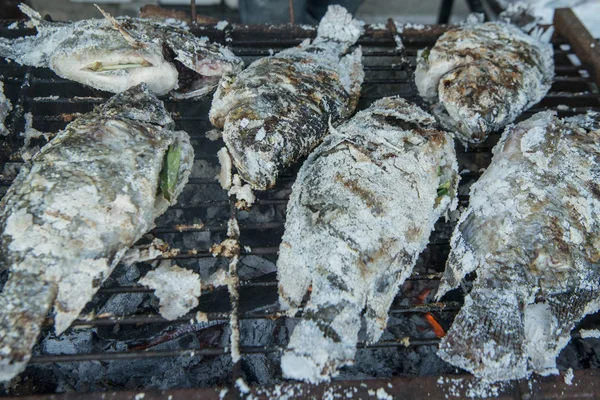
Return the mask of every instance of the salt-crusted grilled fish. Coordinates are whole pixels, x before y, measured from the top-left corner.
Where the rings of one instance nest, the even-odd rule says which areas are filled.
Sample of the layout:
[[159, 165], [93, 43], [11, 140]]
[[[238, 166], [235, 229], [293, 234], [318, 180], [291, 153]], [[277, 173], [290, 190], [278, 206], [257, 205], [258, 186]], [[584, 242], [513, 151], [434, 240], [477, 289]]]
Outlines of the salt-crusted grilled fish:
[[342, 366], [353, 362], [362, 317], [365, 323], [368, 342], [377, 342], [386, 326], [389, 307], [401, 284], [410, 275], [418, 257], [427, 244], [430, 233], [439, 217], [456, 207], [457, 166], [452, 137], [435, 129], [435, 119], [426, 112], [398, 97], [389, 97], [377, 101], [369, 108], [334, 130], [304, 163], [293, 186], [288, 208], [284, 234], [278, 261], [279, 294], [282, 308], [294, 314], [312, 284], [312, 292], [301, 321], [295, 328], [287, 350], [282, 359], [283, 376], [313, 382], [326, 380]]
[[433, 48], [419, 51], [415, 79], [420, 96], [433, 103], [433, 111], [443, 127], [456, 133], [462, 142], [478, 143], [484, 141], [490, 132], [497, 130], [512, 122], [524, 111], [541, 100], [550, 88], [554, 74], [553, 49], [549, 42], [553, 29], [548, 29], [544, 34], [539, 28], [528, 34], [506, 22], [495, 21], [484, 23], [469, 22], [462, 26], [449, 30], [439, 38]]
[[0, 202], [0, 268], [10, 270], [10, 276], [0, 295], [0, 381], [8, 380], [24, 369], [48, 311], [54, 306], [54, 325], [57, 335], [67, 329], [122, 257], [125, 251], [153, 227], [154, 220], [175, 202], [188, 179], [193, 160], [193, 151], [186, 132], [169, 130], [174, 123], [163, 105], [143, 83], [111, 98], [106, 104], [71, 123], [35, 155], [31, 163], [24, 165], [16, 179]]
[[229, 50], [204, 38], [199, 38], [184, 30], [160, 22], [126, 17], [115, 19], [105, 13], [106, 19], [94, 19], [78, 21], [73, 23], [56, 23], [43, 20], [39, 13], [22, 4], [20, 9], [28, 15], [38, 31], [37, 35], [12, 39], [0, 38], [0, 56], [14, 60], [20, 64], [38, 67], [48, 67], [60, 76], [102, 90], [117, 93], [143, 82], [158, 96], [172, 92], [175, 97], [194, 97], [203, 95], [214, 89], [223, 74], [235, 74], [242, 69], [244, 63]]
[[316, 39], [312, 43], [308, 40], [297, 47], [287, 49], [271, 57], [267, 57], [256, 61], [234, 79], [219, 85], [215, 94], [210, 112], [211, 122], [218, 128], [224, 129], [223, 138], [241, 177], [256, 189], [265, 189], [273, 186], [280, 171], [305, 155], [317, 145], [328, 132], [328, 121], [335, 125], [352, 115], [358, 102], [363, 75], [360, 48], [347, 55], [349, 47], [357, 41], [363, 30], [362, 23], [356, 21], [342, 6], [331, 6], [319, 26]]
[[8, 130], [6, 128], [5, 123], [5, 119], [12, 109], [12, 105], [9, 99], [7, 99], [4, 93], [4, 85], [2, 81], [0, 81], [0, 135], [4, 135], [8, 134]]
[[468, 273], [476, 271], [477, 276], [472, 289], [447, 335], [442, 341], [438, 354], [446, 361], [465, 369], [486, 380], [494, 381], [523, 378], [533, 371], [544, 375], [556, 371], [556, 357], [570, 339], [570, 332], [576, 323], [587, 314], [597, 311], [600, 306], [600, 117], [598, 113], [561, 120], [551, 112], [542, 112], [519, 124], [507, 128], [495, 149], [492, 163], [479, 180], [471, 188], [470, 205], [463, 213], [451, 240], [452, 248], [438, 294], [438, 298], [459, 284]]

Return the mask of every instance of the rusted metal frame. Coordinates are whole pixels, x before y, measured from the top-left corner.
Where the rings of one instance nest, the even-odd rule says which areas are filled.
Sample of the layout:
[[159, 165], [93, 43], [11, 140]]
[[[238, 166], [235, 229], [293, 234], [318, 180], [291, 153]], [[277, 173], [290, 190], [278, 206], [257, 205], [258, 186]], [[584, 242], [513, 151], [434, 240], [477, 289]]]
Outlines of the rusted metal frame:
[[[276, 385], [252, 387], [244, 397], [252, 395], [255, 399], [274, 399], [278, 398], [297, 399], [346, 398], [369, 399], [391, 397], [397, 399], [426, 400], [446, 400], [450, 398], [472, 398], [476, 380], [470, 375], [445, 375], [447, 376], [399, 377], [383, 379], [338, 381], [316, 385], [294, 382], [288, 382]], [[559, 375], [512, 382], [499, 389], [497, 397], [490, 395], [486, 396], [501, 400], [516, 399], [541, 400], [560, 399], [595, 399], [599, 397], [597, 389], [600, 385], [600, 370], [596, 369], [575, 370], [571, 385], [565, 383], [564, 372]], [[15, 400], [138, 400], [142, 398], [146, 400], [215, 400], [219, 399], [230, 400], [239, 398], [239, 394], [229, 388], [208, 388], [131, 391], [84, 393], [69, 393], [58, 395], [36, 395], [4, 398]]]
[[600, 85], [600, 43], [592, 36], [572, 10], [569, 8], [560, 8], [555, 10], [554, 19], [554, 25], [557, 31], [566, 38], [577, 56], [581, 61], [583, 65], [587, 67], [597, 85]]

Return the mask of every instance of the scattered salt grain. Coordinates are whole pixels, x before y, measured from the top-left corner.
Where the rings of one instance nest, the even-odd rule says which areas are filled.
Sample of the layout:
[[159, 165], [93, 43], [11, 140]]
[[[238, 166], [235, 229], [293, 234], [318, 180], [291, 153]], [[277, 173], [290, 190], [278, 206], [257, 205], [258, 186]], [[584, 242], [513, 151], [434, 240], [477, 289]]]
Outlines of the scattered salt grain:
[[265, 138], [266, 134], [264, 127], [261, 127], [258, 131], [255, 137], [256, 142], [257, 141], [261, 141]]
[[240, 377], [236, 381], [236, 386], [242, 393], [246, 394], [250, 392], [250, 388], [244, 380], [244, 379]]
[[228, 392], [229, 390], [226, 388], [224, 388], [220, 390], [219, 395], [219, 399], [222, 400]]
[[236, 205], [237, 208], [240, 209], [246, 208], [250, 206], [255, 202], [256, 198], [254, 194], [250, 185], [245, 183], [243, 186], [239, 175], [235, 174], [233, 177], [233, 183], [229, 191], [229, 196], [235, 196], [237, 200]]
[[378, 399], [381, 400], [393, 400], [393, 397], [386, 392], [383, 388], [379, 388], [376, 393]]
[[600, 338], [600, 330], [596, 329], [582, 329], [579, 331], [581, 338]]
[[571, 386], [573, 383], [574, 373], [573, 375], [573, 370], [574, 369], [570, 368], [565, 372], [564, 379], [565, 384]]
[[222, 136], [222, 131], [221, 131], [217, 129], [212, 129], [205, 133], [206, 138], [210, 140], [211, 141], [215, 141], [221, 138]]
[[160, 305], [159, 312], [166, 320], [173, 320], [185, 314], [190, 310], [198, 306], [201, 292], [201, 283], [199, 275], [192, 271], [179, 267], [176, 265], [171, 266], [166, 263], [161, 263], [158, 269], [149, 271], [143, 278], [139, 280], [139, 283], [155, 290], [154, 293], [159, 299]]
[[217, 153], [218, 158], [221, 168], [219, 173], [216, 177], [221, 186], [225, 190], [230, 190], [232, 183], [232, 161], [227, 148], [223, 147]]
[[208, 322], [208, 315], [205, 313], [200, 311], [196, 313], [195, 319], [197, 323], [206, 322]]

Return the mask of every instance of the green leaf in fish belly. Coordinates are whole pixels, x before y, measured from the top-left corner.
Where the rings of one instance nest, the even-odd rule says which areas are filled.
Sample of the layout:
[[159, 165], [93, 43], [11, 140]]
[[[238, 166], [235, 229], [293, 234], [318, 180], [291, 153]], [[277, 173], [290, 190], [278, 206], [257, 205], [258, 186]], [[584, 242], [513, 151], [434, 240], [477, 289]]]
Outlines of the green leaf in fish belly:
[[60, 76], [105, 91], [119, 93], [142, 82], [146, 83], [152, 92], [162, 95], [172, 92], [174, 96], [187, 98], [202, 96], [215, 88], [221, 75], [236, 74], [243, 68], [243, 61], [225, 48], [204, 38], [199, 38], [188, 32], [167, 24], [143, 19], [127, 18], [90, 19], [69, 23], [53, 23], [36, 18], [36, 12], [23, 5], [22, 10], [32, 19], [38, 31], [37, 35], [14, 39], [0, 38], [0, 56], [11, 59], [21, 64], [39, 67], [49, 67]]
[[[438, 297], [458, 285], [469, 272], [475, 271], [477, 275], [473, 291], [487, 292], [488, 304], [505, 304], [506, 296], [513, 296], [517, 305], [511, 312], [513, 322], [509, 322], [501, 314], [491, 317], [486, 306], [478, 305], [476, 300], [466, 302], [440, 348], [440, 357], [489, 381], [522, 378], [533, 372], [545, 374], [556, 371], [556, 357], [570, 339], [570, 331], [579, 320], [600, 307], [599, 294], [600, 272], [597, 267], [600, 260], [600, 195], [594, 185], [600, 175], [600, 131], [589, 129], [575, 120], [559, 119], [551, 112], [542, 112], [506, 130], [494, 151], [495, 155], [490, 166], [471, 190], [470, 205], [462, 215], [451, 242], [452, 247], [447, 267], [440, 285]], [[487, 321], [469, 335], [464, 334], [474, 321]], [[600, 114], [588, 114], [588, 119], [600, 121]], [[512, 331], [503, 329], [508, 324], [514, 324]], [[518, 360], [529, 359], [525, 368]], [[517, 346], [517, 342], [524, 342], [524, 346]], [[506, 355], [511, 359], [499, 360]]]
[[[283, 376], [313, 382], [327, 380], [336, 374], [339, 367], [353, 362], [361, 319], [365, 321], [368, 342], [377, 341], [386, 325], [388, 309], [400, 285], [411, 273], [419, 253], [424, 249], [433, 226], [439, 217], [456, 206], [457, 168], [451, 136], [434, 129], [435, 120], [422, 110], [400, 98], [393, 97], [380, 100], [334, 130], [310, 155], [302, 167], [294, 184], [288, 205], [285, 230], [278, 261], [278, 274], [280, 301], [283, 308], [295, 314], [310, 285], [312, 289], [305, 311], [305, 316], [293, 332], [288, 348], [282, 359]], [[449, 193], [439, 198], [438, 192], [440, 186], [446, 187]]]
[[[136, 103], [126, 103], [127, 99], [136, 101], [145, 96], [152, 97], [141, 104], [155, 103], [163, 107], [143, 84], [117, 96], [123, 103], [111, 101], [71, 123], [43, 148], [21, 172], [0, 203], [0, 266], [11, 270], [11, 276], [29, 276], [51, 291], [22, 287], [23, 292], [39, 293], [27, 301], [13, 302], [20, 290], [17, 285], [11, 294], [0, 293], [0, 304], [8, 303], [12, 307], [0, 309], [0, 331], [7, 333], [0, 336], [0, 347], [10, 349], [0, 355], [0, 380], [18, 372], [25, 366], [15, 367], [13, 355], [30, 353], [44, 318], [22, 317], [29, 315], [46, 315], [50, 307], [54, 306], [55, 331], [60, 334], [70, 325], [119, 261], [124, 252], [152, 227], [156, 217], [164, 212], [169, 204], [174, 202], [188, 178], [193, 160], [193, 152], [186, 132], [173, 132], [159, 125], [124, 117], [133, 113], [145, 117], [153, 115], [135, 112]], [[174, 185], [172, 173], [168, 185], [170, 201], [157, 194], [160, 184], [160, 174], [167, 149], [174, 146], [178, 149], [177, 155], [166, 156], [173, 169], [179, 161], [179, 175]], [[13, 332], [21, 332], [21, 338], [15, 338]], [[115, 110], [127, 110], [122, 115]], [[13, 367], [4, 370], [5, 364]]]

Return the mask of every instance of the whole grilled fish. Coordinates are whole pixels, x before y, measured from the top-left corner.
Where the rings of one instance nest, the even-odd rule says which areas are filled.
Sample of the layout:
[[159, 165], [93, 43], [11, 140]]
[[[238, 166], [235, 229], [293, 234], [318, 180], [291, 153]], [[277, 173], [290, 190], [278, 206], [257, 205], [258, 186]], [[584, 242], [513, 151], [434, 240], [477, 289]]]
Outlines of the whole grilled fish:
[[210, 113], [211, 122], [218, 128], [224, 129], [223, 138], [241, 177], [256, 189], [265, 189], [273, 186], [280, 171], [307, 154], [328, 134], [328, 121], [335, 125], [350, 116], [356, 108], [364, 75], [362, 69], [360, 48], [350, 54], [346, 54], [362, 33], [362, 23], [357, 22], [342, 6], [330, 6], [319, 26], [316, 39], [312, 43], [308, 40], [297, 47], [287, 49], [271, 57], [263, 58], [254, 62], [243, 72], [228, 82], [224, 80], [215, 93]]
[[507, 129], [496, 147], [491, 165], [471, 189], [470, 205], [462, 215], [451, 241], [452, 248], [438, 294], [438, 298], [459, 284], [468, 273], [476, 270], [477, 276], [472, 289], [447, 335], [442, 341], [438, 354], [450, 363], [465, 369], [486, 380], [493, 381], [523, 378], [533, 371], [544, 374], [556, 371], [556, 357], [570, 339], [570, 332], [579, 319], [600, 309], [600, 117], [598, 113], [561, 120], [552, 112], [541, 112], [527, 120]]
[[30, 165], [26, 163], [0, 203], [0, 268], [10, 270], [10, 276], [0, 295], [0, 381], [8, 380], [24, 369], [48, 311], [54, 306], [54, 324], [57, 335], [67, 329], [118, 263], [125, 251], [153, 227], [154, 220], [175, 202], [188, 179], [193, 161], [193, 151], [186, 132], [169, 130], [174, 123], [163, 105], [143, 83], [111, 98], [106, 104], [71, 123], [35, 155]]
[[39, 13], [22, 4], [20, 9], [28, 15], [38, 31], [37, 35], [12, 39], [0, 38], [0, 56], [14, 60], [20, 64], [38, 67], [48, 67], [60, 76], [108, 92], [119, 93], [142, 82], [146, 83], [151, 91], [160, 96], [173, 91], [174, 97], [194, 97], [203, 95], [214, 89], [223, 74], [235, 74], [242, 69], [244, 63], [229, 50], [204, 38], [199, 38], [186, 31], [160, 22], [126, 17], [115, 19], [104, 12], [106, 19], [94, 19], [78, 21], [73, 23], [56, 23], [43, 20]]
[[8, 134], [8, 130], [5, 126], [5, 119], [12, 109], [12, 105], [9, 99], [7, 99], [4, 93], [4, 85], [2, 81], [0, 81], [0, 135], [4, 135]]
[[279, 253], [278, 266], [280, 305], [293, 315], [312, 284], [312, 291], [301, 322], [296, 326], [286, 352], [282, 358], [282, 370], [285, 377], [314, 382], [329, 379], [341, 366], [353, 363], [362, 316], [365, 320], [368, 342], [377, 342], [386, 326], [389, 308], [401, 284], [410, 275], [419, 255], [427, 244], [430, 233], [439, 217], [456, 207], [457, 167], [452, 137], [435, 129], [435, 118], [397, 96], [379, 100], [333, 131], [304, 163], [293, 186], [287, 212], [285, 231]]
[[463, 26], [449, 30], [439, 38], [433, 48], [419, 51], [415, 79], [420, 96], [433, 103], [433, 111], [443, 127], [456, 133], [459, 139], [465, 143], [478, 143], [484, 141], [490, 132], [497, 130], [512, 122], [524, 111], [541, 100], [550, 88], [554, 74], [553, 49], [549, 42], [553, 29], [548, 29], [544, 34], [538, 28], [529, 35], [515, 26], [505, 22], [496, 21], [485, 23], [467, 23]]

